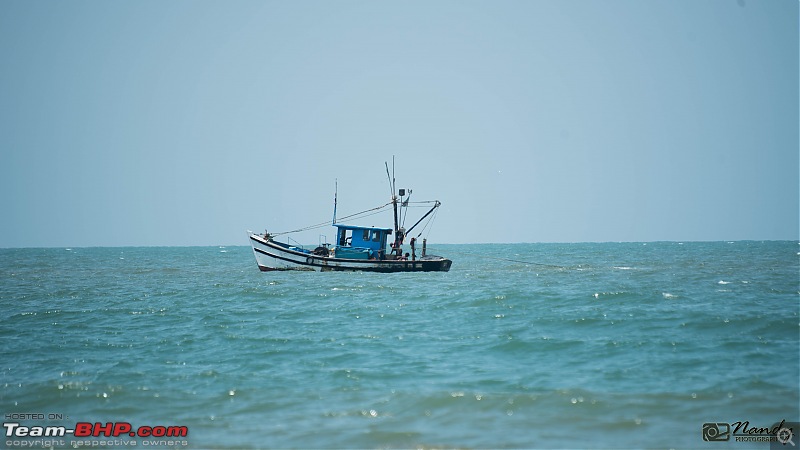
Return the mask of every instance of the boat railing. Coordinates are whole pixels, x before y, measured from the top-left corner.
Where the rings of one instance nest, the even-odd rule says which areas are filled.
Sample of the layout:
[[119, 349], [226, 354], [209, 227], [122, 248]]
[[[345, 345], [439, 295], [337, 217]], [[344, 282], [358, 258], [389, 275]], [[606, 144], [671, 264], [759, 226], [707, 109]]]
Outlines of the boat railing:
[[[288, 236], [287, 237], [287, 242], [291, 243], [292, 241], [295, 244], [294, 247], [301, 249], [305, 251], [305, 250], [304, 246], [297, 241], [292, 238]], [[290, 240], [291, 242], [289, 242]]]

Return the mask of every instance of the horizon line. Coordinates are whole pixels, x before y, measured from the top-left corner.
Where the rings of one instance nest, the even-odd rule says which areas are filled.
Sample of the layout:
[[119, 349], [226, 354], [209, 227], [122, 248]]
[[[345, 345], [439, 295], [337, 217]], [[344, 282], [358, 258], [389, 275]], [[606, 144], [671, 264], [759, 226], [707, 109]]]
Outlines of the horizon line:
[[[437, 242], [429, 245], [537, 245], [545, 244], [550, 245], [595, 244], [646, 244], [669, 243], [675, 244], [694, 243], [725, 243], [756, 242], [791, 242], [800, 244], [800, 239], [748, 239], [690, 240], [664, 240], [642, 241], [561, 241], [497, 242], [452, 243], [444, 242]], [[162, 244], [152, 245], [146, 244], [142, 245], [86, 245], [38, 246], [22, 246], [0, 247], [0, 250], [49, 249], [59, 249], [70, 250], [74, 249], [127, 248], [206, 248], [251, 247], [246, 244], [201, 244], [179, 245]], [[300, 244], [311, 247], [315, 244]]]

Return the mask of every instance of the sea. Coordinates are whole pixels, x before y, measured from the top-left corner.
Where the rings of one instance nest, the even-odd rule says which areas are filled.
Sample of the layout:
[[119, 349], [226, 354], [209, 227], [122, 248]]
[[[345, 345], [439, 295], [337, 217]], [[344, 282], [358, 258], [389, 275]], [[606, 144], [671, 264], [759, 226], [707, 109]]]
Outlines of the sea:
[[739, 449], [797, 448], [769, 441], [776, 425], [786, 428], [800, 421], [800, 247], [797, 241], [430, 245], [428, 251], [454, 260], [450, 273], [259, 272], [250, 247], [38, 248], [0, 250], [0, 412], [3, 416], [3, 448], [176, 448], [180, 449], [385, 448], [684, 448]]

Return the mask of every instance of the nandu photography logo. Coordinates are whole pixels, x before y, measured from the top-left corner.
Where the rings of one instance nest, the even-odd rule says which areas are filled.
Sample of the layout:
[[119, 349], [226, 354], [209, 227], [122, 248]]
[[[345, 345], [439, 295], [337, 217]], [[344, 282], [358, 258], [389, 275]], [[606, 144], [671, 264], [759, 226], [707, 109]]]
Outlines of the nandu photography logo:
[[704, 441], [711, 442], [722, 442], [734, 440], [736, 442], [768, 442], [771, 444], [770, 448], [780, 448], [784, 446], [796, 447], [796, 433], [800, 431], [800, 425], [796, 422], [787, 422], [783, 420], [780, 422], [776, 423], [769, 427], [760, 427], [751, 425], [749, 421], [739, 421], [730, 423], [722, 422], [708, 422], [703, 424], [702, 429], [702, 437]]

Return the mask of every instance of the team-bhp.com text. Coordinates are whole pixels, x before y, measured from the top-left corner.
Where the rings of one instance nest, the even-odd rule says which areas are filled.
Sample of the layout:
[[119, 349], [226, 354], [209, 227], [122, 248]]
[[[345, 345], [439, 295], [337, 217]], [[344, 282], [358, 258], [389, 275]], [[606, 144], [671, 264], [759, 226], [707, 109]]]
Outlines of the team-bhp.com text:
[[[142, 426], [134, 428], [129, 422], [113, 422], [101, 423], [77, 422], [74, 428], [69, 429], [64, 426], [23, 426], [16, 422], [7, 422], [3, 424], [6, 438], [25, 438], [25, 440], [7, 440], [6, 444], [10, 447], [19, 447], [46, 446], [44, 437], [51, 441], [50, 446], [66, 445], [64, 441], [58, 442], [53, 439], [69, 435], [85, 438], [94, 437], [171, 438], [167, 442], [143, 440], [140, 445], [188, 445], [187, 441], [172, 439], [187, 437], [189, 428], [185, 426]], [[137, 440], [77, 440], [70, 443], [71, 447], [86, 446], [104, 446], [137, 445]]]

